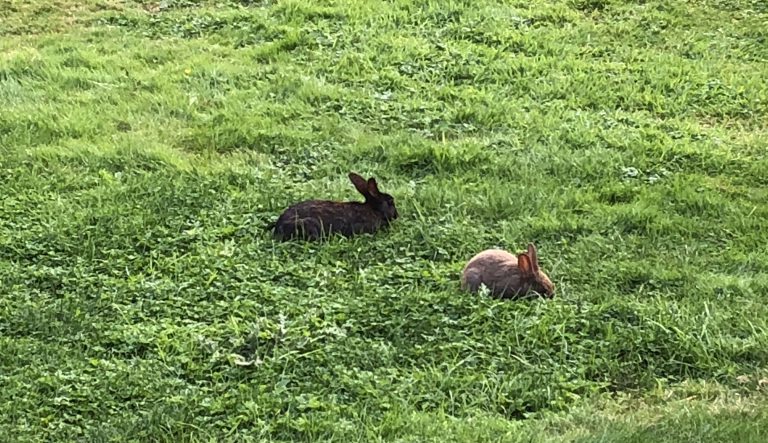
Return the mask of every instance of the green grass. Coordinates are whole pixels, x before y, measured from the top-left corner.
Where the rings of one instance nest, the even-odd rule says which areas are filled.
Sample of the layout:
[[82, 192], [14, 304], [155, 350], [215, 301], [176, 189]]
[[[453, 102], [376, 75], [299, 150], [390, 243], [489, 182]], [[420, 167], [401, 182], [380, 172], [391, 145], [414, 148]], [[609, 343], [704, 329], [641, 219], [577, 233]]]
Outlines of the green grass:
[[[387, 441], [764, 442], [768, 436], [768, 44], [768, 8], [763, 0], [353, 1], [168, 0], [161, 2], [0, 0], [0, 441]], [[351, 170], [378, 178], [381, 189], [395, 196], [401, 217], [389, 232], [321, 243], [275, 243], [264, 229], [286, 206], [306, 198], [359, 199], [345, 175]], [[536, 242], [542, 267], [558, 287], [555, 300], [506, 302], [460, 292], [458, 274], [470, 256], [491, 246], [521, 251], [530, 240]]]

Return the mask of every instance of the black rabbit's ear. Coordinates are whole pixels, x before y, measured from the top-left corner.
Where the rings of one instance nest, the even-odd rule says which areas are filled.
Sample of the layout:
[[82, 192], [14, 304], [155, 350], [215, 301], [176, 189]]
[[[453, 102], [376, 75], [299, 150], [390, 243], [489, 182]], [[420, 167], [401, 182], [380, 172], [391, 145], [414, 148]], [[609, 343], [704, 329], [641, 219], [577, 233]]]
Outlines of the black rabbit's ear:
[[370, 195], [374, 197], [379, 197], [380, 193], [378, 188], [377, 183], [375, 178], [372, 177], [368, 179], [367, 185], [367, 189]]
[[533, 275], [532, 267], [530, 258], [527, 254], [523, 253], [518, 255], [518, 266], [523, 276], [528, 277]]
[[359, 193], [360, 193], [364, 196], [368, 196], [368, 184], [365, 179], [361, 176], [351, 171], [348, 175], [349, 178]]
[[527, 250], [527, 254], [530, 259], [533, 272], [536, 273], [539, 271], [539, 265], [537, 255], [537, 251], [535, 246], [533, 243], [529, 243]]

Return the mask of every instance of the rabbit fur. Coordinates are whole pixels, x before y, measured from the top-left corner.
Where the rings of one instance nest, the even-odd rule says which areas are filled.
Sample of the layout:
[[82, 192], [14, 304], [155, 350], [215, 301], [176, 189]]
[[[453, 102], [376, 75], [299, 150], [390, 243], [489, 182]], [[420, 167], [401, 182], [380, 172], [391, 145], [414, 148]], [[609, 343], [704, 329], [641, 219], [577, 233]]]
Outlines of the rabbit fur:
[[340, 234], [346, 237], [366, 233], [373, 233], [387, 226], [399, 216], [392, 196], [379, 190], [376, 179], [372, 177], [367, 180], [351, 171], [348, 176], [358, 192], [364, 196], [365, 202], [342, 202], [323, 200], [311, 200], [302, 202], [287, 208], [277, 220], [274, 227], [274, 234], [277, 239], [284, 240], [295, 238], [310, 240], [316, 240], [334, 233]]
[[461, 280], [461, 288], [475, 294], [483, 283], [490, 291], [492, 296], [505, 299], [514, 298], [520, 298], [532, 291], [551, 299], [554, 295], [554, 286], [546, 274], [540, 270], [535, 245], [531, 242], [528, 246], [527, 251], [516, 256], [506, 251], [498, 249], [490, 249], [480, 252], [470, 259], [462, 271]]

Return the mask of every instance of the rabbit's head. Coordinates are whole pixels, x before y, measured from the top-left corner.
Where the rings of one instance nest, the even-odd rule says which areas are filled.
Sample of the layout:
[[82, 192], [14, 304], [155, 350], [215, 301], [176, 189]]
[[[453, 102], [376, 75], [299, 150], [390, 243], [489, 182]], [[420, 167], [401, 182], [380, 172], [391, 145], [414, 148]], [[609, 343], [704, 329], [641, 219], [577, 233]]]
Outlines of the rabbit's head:
[[521, 276], [521, 280], [529, 289], [534, 291], [549, 298], [554, 296], [555, 289], [554, 285], [545, 273], [540, 270], [538, 261], [536, 248], [533, 243], [529, 243], [527, 252], [517, 255], [518, 262], [518, 266]]
[[349, 172], [349, 178], [359, 193], [363, 195], [365, 199], [365, 203], [377, 211], [388, 222], [392, 221], [398, 218], [398, 213], [395, 205], [394, 198], [390, 195], [379, 191], [375, 177], [371, 177], [366, 181], [363, 177], [353, 172]]

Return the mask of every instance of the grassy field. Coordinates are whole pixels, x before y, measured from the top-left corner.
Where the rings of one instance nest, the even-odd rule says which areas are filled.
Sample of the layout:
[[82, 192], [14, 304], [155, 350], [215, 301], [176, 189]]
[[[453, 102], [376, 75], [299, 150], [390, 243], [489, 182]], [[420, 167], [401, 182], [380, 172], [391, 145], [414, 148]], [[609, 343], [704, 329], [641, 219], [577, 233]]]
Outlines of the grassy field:
[[[768, 442], [768, 4], [762, 0], [304, 1], [165, 0], [156, 3], [109, 0], [0, 0], [0, 441], [377, 441]], [[350, 170], [378, 178], [381, 189], [394, 195], [401, 216], [388, 232], [321, 243], [275, 243], [264, 229], [287, 205], [311, 197], [360, 200], [346, 176]], [[542, 267], [558, 287], [555, 299], [507, 302], [460, 292], [459, 271], [473, 254], [490, 246], [522, 251], [530, 240], [537, 243]]]

